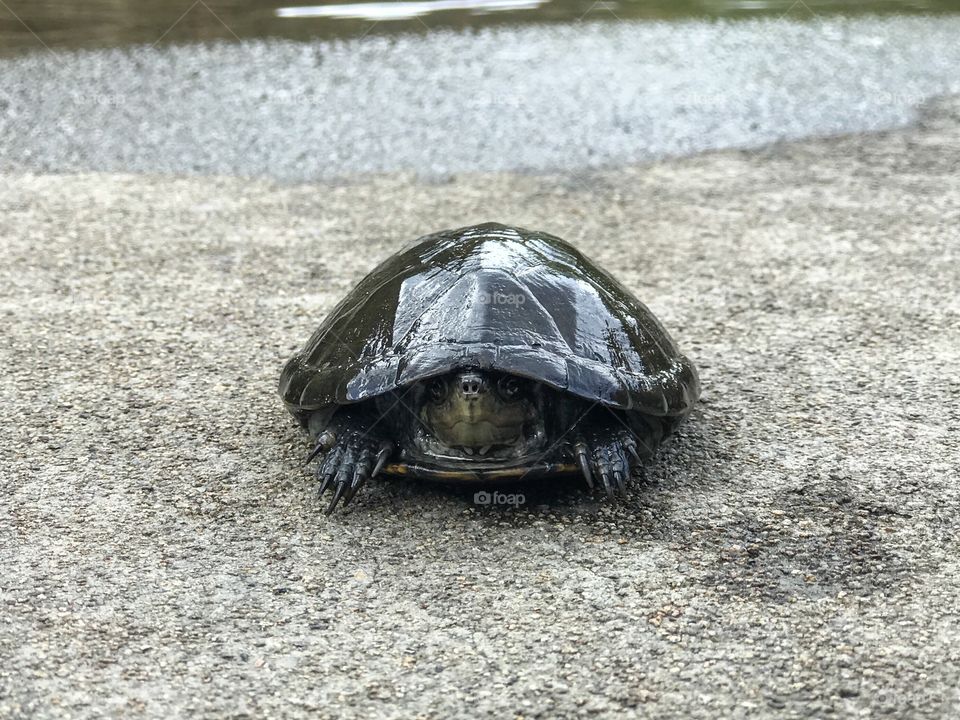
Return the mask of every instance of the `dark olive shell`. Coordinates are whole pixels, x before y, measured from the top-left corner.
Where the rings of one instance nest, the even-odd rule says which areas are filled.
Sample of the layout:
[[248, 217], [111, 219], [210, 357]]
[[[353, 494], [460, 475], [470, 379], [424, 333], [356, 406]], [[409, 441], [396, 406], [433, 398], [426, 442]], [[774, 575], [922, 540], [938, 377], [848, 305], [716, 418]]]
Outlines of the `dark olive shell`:
[[699, 382], [695, 366], [679, 352], [660, 322], [628, 290], [565, 241], [545, 233], [490, 223], [428, 235], [380, 264], [339, 303], [281, 374], [280, 393], [291, 412], [301, 418], [312, 411], [371, 398], [423, 379], [464, 367], [496, 370], [536, 380], [555, 389], [616, 408], [660, 416], [684, 416], [699, 399]]

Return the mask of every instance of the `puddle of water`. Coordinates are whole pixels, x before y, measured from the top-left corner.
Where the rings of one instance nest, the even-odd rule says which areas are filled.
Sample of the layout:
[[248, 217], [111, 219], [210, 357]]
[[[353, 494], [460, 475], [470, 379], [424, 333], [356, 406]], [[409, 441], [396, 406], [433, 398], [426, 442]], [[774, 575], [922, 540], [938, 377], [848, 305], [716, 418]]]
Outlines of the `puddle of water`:
[[368, 2], [344, 4], [331, 4], [315, 6], [278, 8], [275, 12], [278, 18], [332, 18], [347, 19], [354, 18], [375, 21], [406, 20], [437, 12], [455, 10], [467, 10], [474, 14], [537, 9], [549, 0], [413, 0], [409, 1], [398, 0], [387, 2]]
[[960, 0], [599, 0], [395, 0], [346, 3], [286, 0], [3, 0], [0, 4], [0, 55], [63, 47], [109, 47], [136, 44], [163, 44], [265, 37], [275, 37], [302, 40], [406, 32], [427, 32], [432, 29], [480, 27], [489, 25], [586, 20], [676, 20], [694, 18], [788, 17], [800, 21], [831, 14], [896, 13], [960, 13]]

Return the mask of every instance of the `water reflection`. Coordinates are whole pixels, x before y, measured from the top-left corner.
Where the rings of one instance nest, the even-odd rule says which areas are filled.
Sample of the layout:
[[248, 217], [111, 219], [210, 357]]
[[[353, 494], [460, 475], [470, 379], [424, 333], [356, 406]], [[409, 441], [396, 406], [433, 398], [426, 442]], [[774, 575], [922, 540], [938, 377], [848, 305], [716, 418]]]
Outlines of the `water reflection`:
[[406, 1], [398, 0], [389, 2], [369, 2], [345, 4], [333, 4], [317, 6], [280, 8], [276, 10], [276, 15], [281, 18], [357, 18], [377, 21], [410, 19], [437, 12], [455, 10], [470, 10], [474, 15], [502, 11], [533, 10], [549, 0], [420, 0]]
[[784, 16], [800, 20], [833, 13], [943, 13], [960, 11], [960, 0], [736, 0], [496, 0], [409, 0], [342, 3], [288, 0], [68, 0], [3, 0], [0, 4], [0, 53], [9, 54], [51, 47], [97, 47], [133, 44], [176, 43], [262, 37], [279, 37], [302, 40], [397, 32], [425, 32], [435, 28], [457, 28], [499, 24], [585, 20], [645, 19], [668, 20], [696, 18]]

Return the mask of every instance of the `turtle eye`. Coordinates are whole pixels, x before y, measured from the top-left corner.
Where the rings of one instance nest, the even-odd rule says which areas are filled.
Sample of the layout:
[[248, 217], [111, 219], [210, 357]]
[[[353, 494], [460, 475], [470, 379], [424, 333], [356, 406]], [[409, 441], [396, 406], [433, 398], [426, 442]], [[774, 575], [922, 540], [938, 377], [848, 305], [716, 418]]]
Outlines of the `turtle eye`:
[[446, 394], [446, 389], [442, 380], [437, 379], [429, 382], [427, 386], [427, 394], [431, 401], [438, 404], [444, 401]]
[[498, 384], [498, 390], [500, 395], [505, 399], [515, 399], [519, 394], [521, 389], [521, 385], [517, 378], [507, 376], [501, 379]]

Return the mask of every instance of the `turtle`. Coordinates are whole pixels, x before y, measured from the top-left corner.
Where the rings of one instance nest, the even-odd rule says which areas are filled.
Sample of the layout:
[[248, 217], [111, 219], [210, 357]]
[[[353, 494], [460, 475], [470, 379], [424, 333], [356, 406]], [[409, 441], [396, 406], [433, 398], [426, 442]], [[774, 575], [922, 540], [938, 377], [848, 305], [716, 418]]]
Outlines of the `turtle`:
[[368, 480], [382, 473], [452, 483], [496, 484], [552, 476], [581, 475], [588, 486], [612, 496], [625, 494], [629, 479], [692, 410], [701, 394], [698, 373], [650, 310], [619, 282], [567, 242], [548, 233], [495, 223], [486, 223], [428, 234], [379, 264], [340, 301], [283, 369], [278, 389], [285, 406], [313, 440], [307, 463], [315, 460], [319, 497], [330, 491], [326, 512], [349, 503]]

